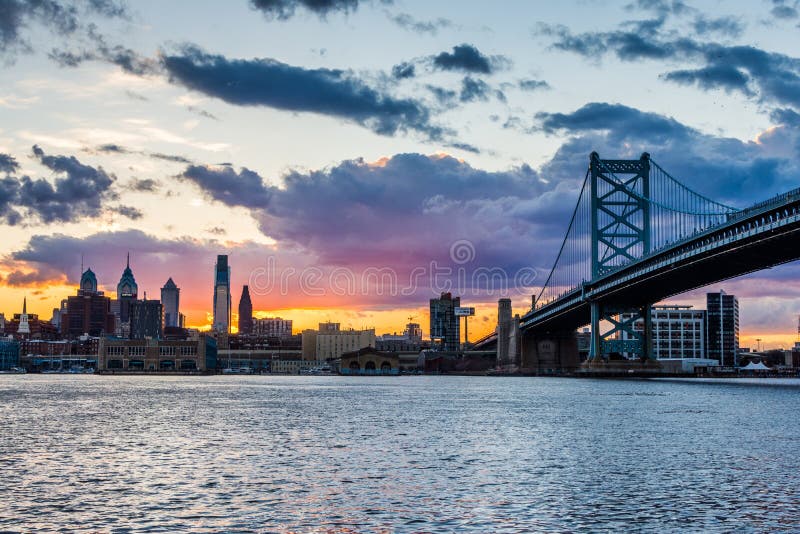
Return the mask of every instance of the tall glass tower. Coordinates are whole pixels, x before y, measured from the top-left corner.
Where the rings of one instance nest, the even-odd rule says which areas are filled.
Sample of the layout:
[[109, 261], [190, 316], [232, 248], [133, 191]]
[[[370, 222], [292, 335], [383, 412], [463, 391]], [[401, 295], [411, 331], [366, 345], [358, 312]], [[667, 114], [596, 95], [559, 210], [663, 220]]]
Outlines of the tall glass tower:
[[230, 327], [231, 309], [230, 278], [230, 268], [227, 255], [218, 255], [215, 267], [214, 298], [213, 308], [214, 314], [212, 329], [217, 332], [229, 332]]
[[239, 312], [238, 327], [240, 334], [251, 334], [253, 330], [253, 320], [252, 305], [248, 285], [243, 286], [242, 294], [240, 298], [238, 312]]
[[179, 312], [179, 302], [180, 290], [176, 285], [171, 276], [161, 289], [161, 301], [163, 306], [164, 322], [164, 327], [177, 327], [181, 326]]

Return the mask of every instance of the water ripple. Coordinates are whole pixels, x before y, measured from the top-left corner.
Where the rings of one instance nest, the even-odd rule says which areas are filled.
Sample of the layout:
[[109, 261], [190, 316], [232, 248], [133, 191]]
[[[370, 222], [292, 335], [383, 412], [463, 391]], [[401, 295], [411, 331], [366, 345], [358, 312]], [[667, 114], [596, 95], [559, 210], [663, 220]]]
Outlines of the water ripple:
[[30, 375], [1, 377], [0, 487], [5, 488], [0, 515], [0, 532], [386, 532], [518, 532], [541, 531], [596, 532], [721, 532], [800, 531], [799, 384], [650, 381], [428, 377], [364, 378], [345, 377], [118, 377]]

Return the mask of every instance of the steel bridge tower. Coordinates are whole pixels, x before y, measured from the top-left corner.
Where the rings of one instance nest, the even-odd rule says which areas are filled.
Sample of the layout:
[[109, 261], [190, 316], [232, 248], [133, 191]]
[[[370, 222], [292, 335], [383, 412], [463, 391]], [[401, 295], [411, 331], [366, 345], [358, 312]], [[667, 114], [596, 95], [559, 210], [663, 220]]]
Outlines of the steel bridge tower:
[[[644, 152], [639, 160], [601, 160], [597, 152], [592, 152], [590, 157], [591, 219], [591, 277], [594, 281], [625, 264], [639, 259], [651, 252], [650, 211], [650, 155]], [[596, 300], [590, 302], [591, 318], [591, 339], [589, 360], [605, 359], [612, 353], [638, 354], [640, 358], [652, 358], [651, 321], [651, 302], [618, 303], [614, 306], [604, 305]], [[600, 334], [600, 321], [606, 321], [613, 326], [610, 331]], [[642, 318], [645, 328], [641, 331], [634, 329], [634, 323]], [[620, 339], [623, 332], [628, 339]]]

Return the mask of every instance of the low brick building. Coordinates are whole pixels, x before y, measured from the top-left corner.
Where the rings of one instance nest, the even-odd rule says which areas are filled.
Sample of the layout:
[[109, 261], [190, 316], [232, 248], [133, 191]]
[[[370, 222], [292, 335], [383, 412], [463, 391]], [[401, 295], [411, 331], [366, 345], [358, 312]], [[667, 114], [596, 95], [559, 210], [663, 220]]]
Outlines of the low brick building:
[[136, 340], [128, 340], [109, 338], [101, 339], [98, 351], [98, 371], [104, 372], [213, 372], [217, 366], [217, 347], [215, 338], [208, 335], [200, 335], [197, 340], [156, 340], [152, 339]]

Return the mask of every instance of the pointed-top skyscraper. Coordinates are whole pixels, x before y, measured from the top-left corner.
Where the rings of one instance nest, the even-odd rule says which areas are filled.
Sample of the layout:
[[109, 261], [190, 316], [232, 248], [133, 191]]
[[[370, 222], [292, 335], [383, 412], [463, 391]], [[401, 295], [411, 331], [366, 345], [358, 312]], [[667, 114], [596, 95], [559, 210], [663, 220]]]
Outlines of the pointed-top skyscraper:
[[164, 318], [164, 327], [181, 327], [179, 313], [179, 302], [180, 290], [176, 285], [171, 276], [161, 289], [161, 302], [163, 306]]
[[240, 334], [251, 334], [253, 329], [252, 303], [251, 300], [248, 286], [244, 284], [239, 303], [238, 311], [239, 315], [238, 322], [238, 330]]
[[119, 318], [122, 323], [129, 322], [129, 308], [131, 302], [137, 300], [138, 294], [138, 288], [130, 266], [130, 255], [128, 252], [126, 263], [126, 267], [117, 286], [117, 299], [119, 302]]

